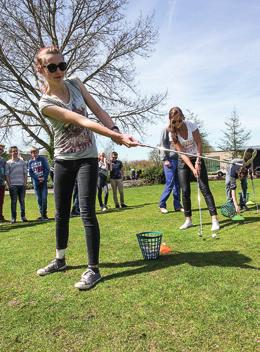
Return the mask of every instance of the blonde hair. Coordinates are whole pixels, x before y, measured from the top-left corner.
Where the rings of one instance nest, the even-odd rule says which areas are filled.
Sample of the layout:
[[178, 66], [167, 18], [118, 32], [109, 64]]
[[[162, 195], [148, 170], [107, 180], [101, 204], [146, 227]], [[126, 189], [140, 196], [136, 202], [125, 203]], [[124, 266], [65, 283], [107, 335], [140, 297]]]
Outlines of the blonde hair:
[[59, 54], [63, 56], [63, 55], [58, 47], [53, 45], [53, 46], [46, 47], [40, 48], [35, 56], [34, 61], [34, 67], [39, 83], [39, 87], [40, 89], [43, 93], [47, 91], [48, 86], [46, 82], [42, 77], [40, 73], [40, 71], [43, 67], [44, 60], [44, 56], [48, 54]]

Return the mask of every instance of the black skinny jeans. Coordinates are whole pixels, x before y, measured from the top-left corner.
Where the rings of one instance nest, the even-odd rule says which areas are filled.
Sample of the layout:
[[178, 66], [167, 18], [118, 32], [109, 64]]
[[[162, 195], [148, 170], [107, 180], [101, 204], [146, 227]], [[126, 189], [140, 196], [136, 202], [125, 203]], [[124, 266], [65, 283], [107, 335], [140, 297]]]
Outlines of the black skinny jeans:
[[[108, 193], [109, 195], [107, 181], [107, 176], [104, 174], [100, 172], [99, 171], [98, 178], [97, 186], [98, 190], [98, 199], [100, 206], [100, 207], [105, 206], [107, 206], [108, 198]], [[104, 201], [103, 203], [102, 197], [102, 193], [104, 190]]]
[[[178, 167], [178, 171], [179, 181], [182, 192], [182, 205], [183, 203], [185, 217], [191, 217], [192, 213], [191, 209], [191, 205], [190, 192], [191, 194], [190, 184], [191, 180], [194, 176], [191, 170], [184, 162], [180, 161]], [[217, 214], [216, 208], [213, 196], [210, 190], [208, 182], [208, 177], [206, 167], [203, 159], [201, 159], [201, 170], [199, 180], [199, 187], [203, 195], [207, 205], [210, 215], [212, 216]], [[195, 165], [196, 158], [190, 158], [193, 165]]]
[[85, 158], [87, 159], [71, 160], [55, 160], [54, 173], [54, 180], [56, 215], [55, 214], [56, 224], [56, 249], [66, 249], [68, 244], [69, 232], [69, 221], [70, 217], [71, 201], [76, 178], [78, 182], [79, 203], [81, 216], [84, 225], [86, 238], [88, 261], [89, 266], [98, 264], [99, 258], [100, 234], [98, 222], [96, 217], [95, 208], [98, 168], [98, 160], [95, 158]]

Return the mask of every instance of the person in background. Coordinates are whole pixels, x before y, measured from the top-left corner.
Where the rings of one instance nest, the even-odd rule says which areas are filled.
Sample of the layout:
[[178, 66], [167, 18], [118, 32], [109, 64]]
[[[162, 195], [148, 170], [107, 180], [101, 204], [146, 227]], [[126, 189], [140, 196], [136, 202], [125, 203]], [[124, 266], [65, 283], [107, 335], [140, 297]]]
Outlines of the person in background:
[[214, 199], [209, 187], [207, 171], [204, 161], [201, 157], [202, 151], [202, 146], [201, 139], [198, 127], [195, 123], [185, 119], [181, 109], [178, 107], [173, 107], [169, 112], [169, 123], [170, 139], [172, 147], [177, 151], [191, 154], [195, 156], [189, 156], [182, 154], [179, 159], [178, 172], [180, 185], [182, 192], [182, 199], [185, 216], [185, 223], [179, 228], [183, 230], [193, 226], [192, 221], [191, 199], [190, 196], [191, 191], [190, 186], [190, 182], [193, 175], [196, 178], [208, 208], [212, 221], [211, 231], [216, 231], [220, 228], [217, 216], [217, 212]]
[[[243, 161], [243, 160], [238, 158], [231, 160], [232, 164], [229, 165], [227, 169], [225, 182], [226, 192], [226, 196], [228, 201], [232, 201], [235, 207], [237, 213], [240, 213], [241, 210], [247, 210], [246, 201], [247, 188], [248, 170], [250, 168], [250, 164], [248, 167], [242, 167]], [[240, 179], [242, 193], [241, 191], [239, 202], [237, 200], [236, 192], [237, 186], [236, 181]], [[236, 164], [241, 164], [241, 167], [240, 165]]]
[[1, 156], [4, 152], [5, 145], [4, 144], [0, 144], [0, 223], [6, 221], [3, 215], [3, 207], [5, 192], [6, 173], [6, 160]]
[[73, 204], [71, 212], [71, 217], [78, 216], [80, 216], [79, 198], [78, 195], [78, 184], [77, 179], [74, 186], [72, 200]]
[[32, 147], [30, 151], [31, 157], [28, 163], [28, 170], [31, 177], [34, 189], [38, 204], [39, 208], [40, 216], [37, 220], [43, 221], [48, 220], [47, 211], [48, 181], [48, 177], [50, 169], [47, 159], [43, 156], [39, 156], [39, 148]]
[[[103, 110], [78, 78], [64, 78], [67, 66], [64, 55], [56, 46], [41, 48], [35, 56], [35, 72], [44, 83], [42, 89], [44, 93], [39, 102], [39, 108], [43, 119], [50, 123], [54, 132], [54, 154], [55, 158], [54, 175], [54, 192], [56, 213], [55, 217], [56, 225], [56, 256], [48, 265], [37, 270], [38, 276], [43, 276], [67, 269], [65, 255], [69, 238], [69, 226], [72, 192], [77, 179], [81, 219], [84, 226], [88, 259], [87, 267], [80, 279], [74, 286], [80, 290], [86, 290], [95, 286], [102, 279], [99, 268], [100, 232], [95, 210], [98, 169], [98, 156], [94, 132], [110, 138], [116, 143], [130, 147], [136, 146], [140, 143], [131, 136], [121, 133], [109, 115]], [[96, 116], [101, 123], [95, 122], [88, 117], [88, 109]]]
[[12, 146], [9, 150], [10, 155], [11, 159], [7, 161], [6, 166], [6, 178], [11, 200], [11, 222], [12, 224], [16, 223], [17, 217], [17, 197], [19, 200], [20, 205], [21, 219], [23, 223], [28, 221], [25, 215], [25, 198], [27, 182], [27, 165], [25, 161], [18, 157], [18, 150], [17, 146]]
[[[184, 211], [180, 202], [180, 188], [178, 174], [178, 153], [161, 150], [160, 153], [160, 157], [163, 163], [163, 167], [165, 178], [165, 187], [160, 199], [159, 206], [161, 213], [164, 214], [168, 213], [166, 203], [172, 192], [173, 195], [173, 204], [175, 211]], [[161, 137], [160, 146], [166, 149], [170, 149], [171, 144], [169, 136], [169, 130], [166, 126], [161, 133]]]
[[[113, 197], [116, 209], [117, 208], [126, 208], [127, 206], [124, 201], [123, 179], [123, 166], [122, 162], [118, 159], [118, 153], [116, 152], [112, 152], [111, 156], [110, 173], [110, 180], [111, 186], [113, 193]], [[118, 200], [117, 193], [117, 189], [118, 189], [120, 197], [120, 206]]]
[[137, 179], [136, 174], [136, 173], [135, 169], [131, 169], [131, 179], [133, 180]]
[[52, 162], [50, 168], [50, 173], [49, 173], [52, 183], [54, 182], [54, 162]]
[[[102, 211], [106, 211], [107, 209], [108, 196], [109, 194], [107, 182], [109, 166], [106, 156], [104, 152], [99, 153], [98, 161], [99, 159], [98, 168], [98, 180], [97, 184], [98, 192], [98, 199], [101, 210]], [[102, 196], [103, 190], [104, 192], [104, 200], [103, 202]]]

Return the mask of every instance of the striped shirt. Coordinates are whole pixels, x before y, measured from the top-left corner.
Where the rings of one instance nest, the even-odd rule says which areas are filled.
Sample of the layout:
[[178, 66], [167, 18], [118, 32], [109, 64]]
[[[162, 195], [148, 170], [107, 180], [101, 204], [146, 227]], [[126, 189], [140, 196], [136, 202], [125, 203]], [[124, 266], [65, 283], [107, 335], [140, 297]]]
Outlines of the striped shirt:
[[15, 160], [11, 159], [7, 161], [6, 166], [6, 176], [9, 177], [10, 182], [10, 186], [16, 186], [25, 185], [25, 181], [27, 177], [27, 165], [25, 161], [21, 159]]

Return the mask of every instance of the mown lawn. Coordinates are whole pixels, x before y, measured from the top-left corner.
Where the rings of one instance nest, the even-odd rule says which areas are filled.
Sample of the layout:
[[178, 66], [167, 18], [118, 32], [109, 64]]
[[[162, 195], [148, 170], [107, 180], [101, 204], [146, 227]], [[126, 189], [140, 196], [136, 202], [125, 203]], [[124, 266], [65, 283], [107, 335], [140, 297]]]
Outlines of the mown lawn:
[[[171, 212], [163, 216], [158, 210], [158, 201], [163, 186], [150, 186], [125, 189], [127, 210], [115, 210], [112, 206], [112, 194], [110, 194], [110, 210], [106, 213], [98, 213], [101, 230], [101, 269], [104, 280], [91, 291], [81, 292], [73, 288], [86, 266], [85, 242], [80, 218], [71, 219], [71, 233], [67, 259], [68, 271], [38, 278], [35, 271], [46, 264], [55, 255], [54, 222], [42, 223], [33, 222], [26, 224], [18, 223], [14, 225], [0, 224], [0, 315], [0, 351], [7, 352], [59, 352], [99, 351], [106, 352], [145, 351], [212, 352], [256, 351], [258, 341], [257, 331], [258, 321], [257, 306], [258, 264], [259, 252], [260, 216], [253, 208], [244, 214], [246, 219], [245, 224], [233, 223], [220, 215], [222, 228], [218, 239], [211, 239], [210, 219], [203, 200], [203, 222], [204, 240], [198, 237], [199, 214], [197, 203], [196, 184], [193, 184], [193, 216], [196, 226], [183, 232], [177, 229], [183, 223], [183, 214]], [[143, 261], [135, 234], [143, 231], [163, 231], [163, 241], [172, 248], [172, 253], [153, 261]], [[210, 182], [218, 207], [225, 201], [224, 181]], [[26, 195], [28, 220], [39, 217], [34, 195]], [[49, 195], [49, 216], [53, 216], [53, 196]], [[255, 181], [258, 203], [260, 200], [260, 180]], [[10, 204], [7, 195], [5, 205], [5, 214], [8, 219]], [[252, 191], [249, 183], [250, 196]]]

